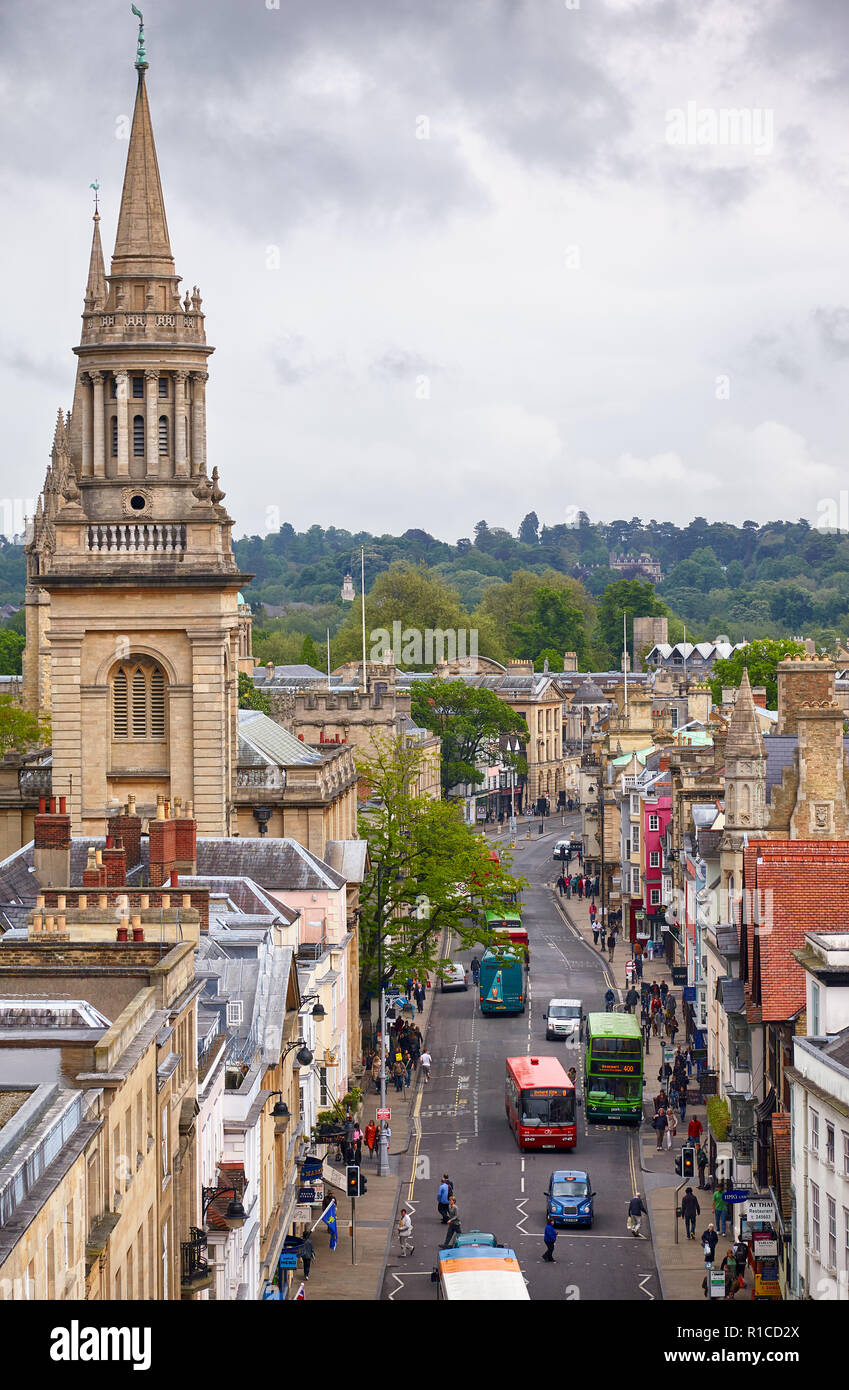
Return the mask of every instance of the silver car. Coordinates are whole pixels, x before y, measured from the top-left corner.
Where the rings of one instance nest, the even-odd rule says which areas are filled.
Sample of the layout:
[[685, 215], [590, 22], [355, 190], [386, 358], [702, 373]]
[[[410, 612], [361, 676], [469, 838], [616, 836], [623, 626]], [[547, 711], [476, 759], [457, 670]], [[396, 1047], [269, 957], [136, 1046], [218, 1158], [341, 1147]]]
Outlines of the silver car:
[[441, 980], [441, 992], [454, 989], [463, 990], [468, 990], [468, 982], [466, 970], [461, 964], [451, 964], [445, 967], [445, 972]]
[[546, 1012], [546, 1040], [554, 1038], [566, 1038], [576, 1034], [580, 1035], [583, 1016], [582, 1001], [578, 999], [560, 999], [550, 999]]

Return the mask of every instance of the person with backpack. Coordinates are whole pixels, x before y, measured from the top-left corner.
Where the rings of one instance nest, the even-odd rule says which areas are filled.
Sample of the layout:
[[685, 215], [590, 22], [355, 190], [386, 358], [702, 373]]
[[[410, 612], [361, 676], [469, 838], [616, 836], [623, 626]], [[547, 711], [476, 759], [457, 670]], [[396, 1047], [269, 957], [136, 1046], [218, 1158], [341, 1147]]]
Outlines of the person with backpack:
[[733, 1247], [733, 1251], [735, 1259], [737, 1277], [739, 1282], [739, 1286], [742, 1290], [745, 1284], [745, 1275], [748, 1262], [748, 1247], [745, 1241], [739, 1236]]

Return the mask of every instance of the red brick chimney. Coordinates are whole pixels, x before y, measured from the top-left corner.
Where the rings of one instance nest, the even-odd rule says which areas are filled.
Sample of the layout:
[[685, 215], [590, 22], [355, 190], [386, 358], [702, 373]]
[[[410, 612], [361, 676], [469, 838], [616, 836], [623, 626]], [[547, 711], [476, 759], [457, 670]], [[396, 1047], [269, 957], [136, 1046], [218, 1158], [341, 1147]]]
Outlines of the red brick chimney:
[[767, 696], [766, 687], [752, 687], [752, 696], [754, 704], [759, 707], [765, 709], [767, 706]]
[[123, 840], [128, 868], [133, 868], [141, 862], [141, 837], [142, 819], [136, 812], [136, 798], [131, 793], [123, 810], [110, 818], [108, 823], [110, 832]]
[[43, 801], [39, 803], [39, 812], [34, 819], [34, 852], [33, 859], [34, 875], [41, 887], [70, 887], [71, 819], [65, 808], [65, 798], [60, 798], [60, 811], [56, 811], [56, 797], [50, 797], [48, 810], [40, 811]]
[[107, 839], [107, 846], [102, 852], [102, 862], [105, 873], [105, 886], [110, 887], [125, 886], [127, 879], [127, 857], [121, 838], [109, 835]]
[[[174, 819], [173, 823], [175, 830], [175, 863], [181, 874], [196, 875], [197, 851], [197, 824], [193, 814], [193, 804], [187, 800], [183, 808], [183, 814]], [[179, 803], [175, 802], [175, 807], [179, 807]]]
[[157, 799], [156, 819], [149, 822], [149, 863], [150, 885], [154, 887], [161, 887], [169, 878], [176, 859], [176, 822], [170, 819], [170, 805], [161, 795]]

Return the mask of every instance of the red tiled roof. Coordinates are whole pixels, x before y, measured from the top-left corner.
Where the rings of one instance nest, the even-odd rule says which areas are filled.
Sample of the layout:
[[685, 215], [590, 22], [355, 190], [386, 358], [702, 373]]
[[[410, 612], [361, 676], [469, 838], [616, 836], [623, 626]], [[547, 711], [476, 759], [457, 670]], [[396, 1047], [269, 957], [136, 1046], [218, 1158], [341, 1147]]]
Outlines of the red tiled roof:
[[760, 1012], [763, 1022], [787, 1021], [805, 1005], [805, 972], [790, 953], [803, 945], [806, 931], [844, 930], [849, 911], [849, 841], [750, 841], [744, 853], [743, 885], [749, 894], [757, 890], [762, 916], [759, 924], [749, 923], [746, 932], [749, 990], [753, 992], [752, 1009], [758, 1008], [755, 990], [758, 958], [760, 969]]

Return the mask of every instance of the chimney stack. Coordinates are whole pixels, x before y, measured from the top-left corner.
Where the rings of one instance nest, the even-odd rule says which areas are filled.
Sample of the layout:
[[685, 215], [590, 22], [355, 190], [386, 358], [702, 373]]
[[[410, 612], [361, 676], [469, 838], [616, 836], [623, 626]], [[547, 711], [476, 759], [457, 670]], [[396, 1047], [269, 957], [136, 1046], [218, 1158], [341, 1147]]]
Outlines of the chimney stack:
[[56, 813], [56, 798], [50, 797], [49, 811], [37, 814], [34, 820], [34, 851], [33, 860], [34, 874], [41, 887], [68, 887], [70, 883], [71, 823], [68, 813]]
[[108, 823], [110, 829], [116, 837], [120, 836], [123, 841], [126, 857], [127, 868], [134, 868], [142, 861], [141, 844], [142, 818], [136, 812], [136, 795], [130, 794], [122, 811], [111, 817]]

